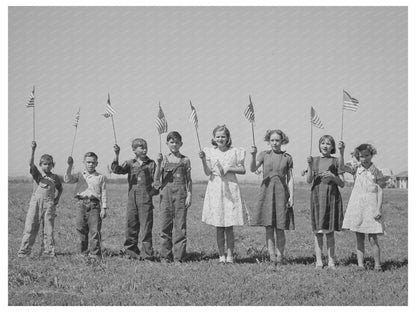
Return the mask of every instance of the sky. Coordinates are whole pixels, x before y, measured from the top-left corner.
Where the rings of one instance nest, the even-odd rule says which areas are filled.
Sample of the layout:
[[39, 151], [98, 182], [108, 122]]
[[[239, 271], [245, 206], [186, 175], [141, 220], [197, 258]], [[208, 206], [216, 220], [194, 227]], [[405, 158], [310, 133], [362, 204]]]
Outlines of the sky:
[[[28, 167], [32, 137], [32, 109], [26, 107], [30, 92], [35, 84], [36, 139], [38, 146], [35, 158], [37, 163], [41, 154], [52, 154], [56, 163], [55, 173], [64, 174], [67, 158], [70, 154], [75, 132], [73, 123], [76, 112], [80, 107], [80, 120], [73, 153], [76, 170], [82, 169], [82, 158], [87, 151], [95, 151], [99, 157], [98, 171], [107, 174], [107, 166], [113, 159], [114, 136], [111, 120], [103, 118], [108, 92], [116, 114], [114, 118], [117, 141], [121, 149], [120, 160], [133, 158], [130, 143], [137, 136], [148, 140], [149, 157], [155, 159], [159, 149], [159, 136], [154, 125], [159, 101], [167, 119], [169, 131], [176, 130], [182, 134], [184, 145], [180, 151], [191, 158], [193, 179], [205, 179], [198, 155], [199, 149], [195, 129], [189, 121], [190, 99], [196, 108], [199, 120], [198, 130], [202, 147], [209, 146], [213, 128], [224, 123], [230, 129], [233, 145], [247, 150], [246, 165], [248, 169], [252, 139], [251, 126], [243, 114], [251, 96], [255, 111], [255, 143], [259, 150], [269, 149], [263, 138], [267, 129], [282, 129], [291, 140], [283, 149], [293, 156], [295, 179], [301, 180], [300, 173], [305, 167], [311, 144], [310, 107], [314, 107], [326, 129], [313, 128], [312, 155], [318, 155], [319, 136], [330, 134], [339, 142], [341, 135], [342, 98], [343, 88], [359, 101], [358, 112], [344, 111], [344, 139], [348, 153], [357, 145], [367, 142], [374, 145], [379, 153], [372, 159], [379, 168], [388, 168], [397, 173], [408, 169], [408, 9], [404, 7], [9, 7], [8, 14], [8, 176], [29, 176]], [[162, 153], [167, 153], [166, 134], [162, 134]], [[239, 179], [258, 179], [253, 173], [248, 173]]]

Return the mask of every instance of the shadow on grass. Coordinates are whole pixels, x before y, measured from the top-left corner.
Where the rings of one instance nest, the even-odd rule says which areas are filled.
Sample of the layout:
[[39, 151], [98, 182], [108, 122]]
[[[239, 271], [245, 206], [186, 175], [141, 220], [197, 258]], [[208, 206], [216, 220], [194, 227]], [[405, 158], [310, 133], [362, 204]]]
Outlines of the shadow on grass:
[[[385, 271], [397, 269], [404, 267], [408, 265], [408, 259], [404, 259], [402, 260], [389, 260], [382, 262], [382, 270]], [[342, 259], [339, 261], [340, 265], [345, 266], [353, 265], [357, 265], [357, 257], [356, 253], [351, 253], [351, 255], [347, 258]], [[364, 260], [364, 267], [367, 269], [374, 269], [374, 259], [371, 257], [365, 257]]]

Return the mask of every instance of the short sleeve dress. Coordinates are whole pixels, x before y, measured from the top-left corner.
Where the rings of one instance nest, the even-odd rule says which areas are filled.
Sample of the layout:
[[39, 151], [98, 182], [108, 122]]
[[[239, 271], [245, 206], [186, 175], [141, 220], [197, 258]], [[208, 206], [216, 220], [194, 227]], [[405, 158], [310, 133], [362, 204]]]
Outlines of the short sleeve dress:
[[244, 165], [245, 153], [243, 149], [231, 147], [224, 153], [217, 148], [213, 147], [204, 149], [207, 161], [211, 164], [212, 173], [209, 178], [204, 200], [202, 215], [202, 221], [208, 224], [218, 227], [224, 227], [244, 225], [244, 214], [243, 203], [236, 175], [237, 174], [228, 172], [223, 176], [219, 175], [218, 165], [221, 165], [225, 172], [230, 166]]
[[294, 230], [294, 224], [293, 211], [288, 206], [289, 192], [287, 183], [289, 170], [293, 168], [293, 161], [291, 156], [285, 152], [281, 152], [277, 153], [271, 150], [261, 152], [256, 159], [263, 164], [263, 179], [258, 197], [257, 204], [253, 210], [252, 214], [251, 225], [258, 226], [273, 226], [278, 229], [289, 230]]
[[343, 210], [342, 199], [337, 185], [334, 181], [328, 182], [324, 182], [321, 178], [320, 172], [329, 171], [336, 176], [340, 175], [338, 159], [334, 157], [319, 157], [313, 157], [312, 168], [313, 179], [311, 191], [311, 218], [312, 230], [316, 233], [329, 233], [335, 231], [341, 231], [343, 222]]
[[384, 234], [384, 225], [381, 219], [378, 221], [373, 218], [378, 214], [378, 195], [382, 190], [378, 183], [383, 180], [383, 173], [372, 164], [367, 170], [361, 165], [353, 167], [355, 180], [353, 189], [348, 203], [342, 228], [361, 233], [370, 234]]

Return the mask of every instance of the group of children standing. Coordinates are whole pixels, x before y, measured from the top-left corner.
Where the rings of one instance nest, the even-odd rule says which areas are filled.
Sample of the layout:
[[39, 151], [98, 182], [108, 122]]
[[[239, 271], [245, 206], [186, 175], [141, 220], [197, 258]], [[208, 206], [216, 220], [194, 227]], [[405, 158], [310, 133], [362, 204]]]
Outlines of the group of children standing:
[[[307, 157], [308, 168], [305, 180], [312, 185], [310, 209], [312, 229], [315, 237], [316, 269], [324, 266], [322, 259], [323, 239], [325, 235], [328, 254], [328, 268], [335, 268], [335, 243], [334, 232], [346, 229], [356, 232], [358, 268], [364, 268], [364, 240], [367, 233], [373, 250], [376, 270], [381, 270], [380, 253], [377, 236], [384, 233], [381, 208], [382, 200], [382, 189], [385, 181], [382, 174], [371, 161], [377, 150], [369, 144], [362, 144], [354, 150], [354, 162], [349, 164], [344, 161], [345, 144], [339, 141], [340, 158], [332, 156], [336, 151], [335, 142], [332, 136], [324, 135], [319, 140], [320, 157]], [[114, 174], [128, 174], [128, 195], [124, 249], [126, 255], [134, 259], [156, 259], [152, 244], [153, 212], [153, 196], [160, 195], [160, 214], [161, 236], [160, 258], [162, 262], [184, 261], [186, 257], [187, 231], [186, 223], [187, 211], [192, 202], [191, 164], [189, 158], [181, 154], [182, 138], [178, 131], [168, 133], [166, 143], [170, 152], [166, 155], [158, 154], [156, 162], [147, 157], [147, 142], [143, 139], [133, 139], [132, 144], [134, 158], [119, 164], [120, 147], [114, 146], [115, 157], [111, 167]], [[213, 130], [212, 147], [199, 151], [204, 173], [209, 177], [203, 205], [202, 222], [215, 226], [220, 263], [234, 263], [234, 226], [244, 225], [246, 212], [236, 174], [245, 174], [245, 150], [233, 147], [229, 129], [223, 124]], [[265, 227], [267, 249], [273, 266], [284, 264], [285, 230], [294, 230], [294, 218], [293, 209], [294, 197], [293, 164], [292, 157], [281, 148], [290, 141], [282, 130], [268, 130], [264, 137], [272, 149], [258, 153], [255, 145], [250, 148], [250, 171], [255, 172], [262, 166], [263, 177], [256, 204], [251, 210], [250, 225]], [[74, 195], [77, 201], [77, 215], [76, 228], [80, 238], [79, 251], [93, 258], [101, 258], [101, 224], [107, 213], [106, 179], [95, 170], [99, 160], [95, 153], [89, 152], [84, 155], [85, 170], [72, 175], [73, 158], [69, 157], [64, 182], [77, 184]], [[53, 230], [56, 207], [62, 192], [62, 186], [58, 176], [51, 172], [54, 165], [52, 155], [43, 155], [40, 159], [40, 171], [34, 164], [35, 141], [33, 142], [30, 169], [34, 182], [34, 188], [27, 216], [21, 246], [17, 256], [22, 257], [29, 256], [37, 234], [41, 229], [42, 251], [46, 256], [55, 256]], [[356, 181], [344, 216], [341, 194], [338, 189], [344, 186], [343, 172], [353, 174]]]

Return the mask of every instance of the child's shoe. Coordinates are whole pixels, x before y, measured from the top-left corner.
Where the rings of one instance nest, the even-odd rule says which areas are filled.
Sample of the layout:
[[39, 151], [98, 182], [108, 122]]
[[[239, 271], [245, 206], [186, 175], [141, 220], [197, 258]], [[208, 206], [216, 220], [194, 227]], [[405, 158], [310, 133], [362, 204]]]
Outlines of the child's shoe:
[[233, 264], [234, 263], [234, 259], [233, 256], [227, 256], [226, 260], [226, 264], [227, 263]]
[[374, 270], [375, 271], [381, 272], [382, 270], [382, 266], [380, 265], [375, 265]]
[[17, 256], [19, 257], [17, 258], [29, 258], [30, 256], [30, 254], [28, 253], [19, 252]]
[[219, 263], [221, 264], [225, 264], [226, 262], [226, 257], [224, 256], [220, 256], [219, 259]]

